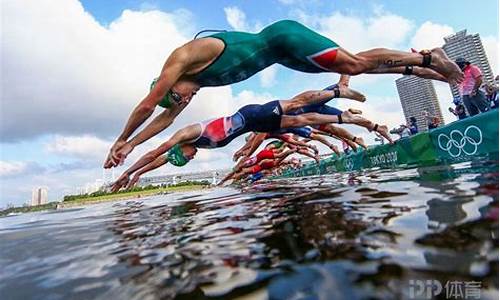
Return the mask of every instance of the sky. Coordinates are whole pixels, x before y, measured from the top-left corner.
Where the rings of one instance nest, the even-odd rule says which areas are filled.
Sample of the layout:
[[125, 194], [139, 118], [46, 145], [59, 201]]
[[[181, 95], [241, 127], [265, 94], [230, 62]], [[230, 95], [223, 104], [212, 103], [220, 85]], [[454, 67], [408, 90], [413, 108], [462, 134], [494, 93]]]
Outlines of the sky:
[[[75, 194], [78, 188], [102, 178], [111, 179], [111, 171], [103, 171], [102, 164], [110, 147], [122, 129], [132, 109], [147, 94], [151, 80], [157, 77], [168, 55], [203, 29], [219, 29], [257, 32], [267, 25], [281, 19], [292, 19], [301, 22], [333, 40], [352, 53], [378, 47], [402, 50], [431, 48], [444, 44], [443, 37], [466, 28], [469, 33], [479, 33], [494, 73], [498, 74], [499, 63], [498, 0], [472, 1], [331, 0], [208, 1], [60, 0], [2, 0], [1, 4], [1, 41], [0, 170], [0, 209], [8, 204], [21, 205], [29, 201], [33, 187], [44, 186], [48, 188], [49, 201], [61, 200], [64, 194]], [[124, 166], [114, 170], [117, 176], [145, 152], [156, 147], [178, 129], [189, 124], [232, 113], [245, 104], [262, 103], [276, 99], [288, 99], [305, 90], [320, 89], [337, 81], [338, 74], [303, 74], [275, 65], [245, 81], [229, 86], [202, 89], [188, 107], [167, 130], [134, 150]], [[344, 109], [350, 107], [361, 109], [367, 118], [394, 127], [402, 123], [404, 119], [395, 84], [396, 75], [362, 75], [351, 78], [351, 87], [361, 91], [368, 97], [364, 104], [337, 99], [333, 104]], [[243, 139], [239, 138], [223, 149], [199, 151], [197, 157], [184, 168], [176, 168], [169, 165], [154, 171], [151, 175], [169, 174], [231, 167], [233, 152], [243, 144]], [[445, 121], [450, 122], [455, 118], [446, 110], [451, 103], [451, 94], [447, 83], [434, 83]], [[373, 136], [363, 129], [347, 126], [353, 132], [373, 144]]]

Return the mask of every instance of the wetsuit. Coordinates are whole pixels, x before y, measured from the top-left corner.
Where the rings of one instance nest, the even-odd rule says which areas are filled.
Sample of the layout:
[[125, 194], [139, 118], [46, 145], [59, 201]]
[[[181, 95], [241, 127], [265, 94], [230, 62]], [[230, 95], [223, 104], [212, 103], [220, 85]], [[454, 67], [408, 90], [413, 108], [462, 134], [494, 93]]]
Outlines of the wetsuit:
[[282, 20], [269, 25], [260, 32], [256, 34], [232, 31], [219, 33], [208, 36], [223, 41], [225, 45], [223, 52], [208, 66], [194, 76], [194, 80], [201, 86], [220, 86], [235, 83], [246, 79], [271, 65], [277, 63], [292, 69], [303, 72], [316, 73], [331, 71], [339, 48], [338, 44], [295, 21], [287, 20]]
[[271, 161], [263, 162], [259, 164], [252, 167], [251, 169], [251, 173], [254, 174], [266, 169], [270, 169], [275, 167], [277, 166], [277, 162], [273, 160]]
[[200, 123], [202, 129], [200, 136], [190, 142], [196, 147], [203, 148], [216, 148], [225, 146], [235, 138], [245, 133], [253, 131], [260, 132], [269, 132], [278, 130], [281, 126], [281, 118], [283, 114], [279, 101], [275, 100], [262, 105], [254, 104], [244, 106], [231, 116], [214, 119]]
[[245, 160], [242, 166], [243, 167], [248, 167], [256, 164], [265, 159], [273, 159], [275, 158], [274, 151], [270, 149], [262, 149], [256, 156], [246, 159], [248, 160]]

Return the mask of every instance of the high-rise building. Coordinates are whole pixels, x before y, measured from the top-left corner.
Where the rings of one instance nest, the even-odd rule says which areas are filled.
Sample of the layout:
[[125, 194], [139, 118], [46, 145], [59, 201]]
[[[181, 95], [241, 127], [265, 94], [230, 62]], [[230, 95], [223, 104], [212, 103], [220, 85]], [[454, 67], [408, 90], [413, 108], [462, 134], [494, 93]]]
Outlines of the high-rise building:
[[397, 79], [396, 84], [403, 111], [407, 122], [413, 117], [417, 118], [417, 123], [419, 131], [426, 131], [428, 128], [427, 119], [422, 115], [424, 110], [428, 111], [431, 116], [439, 117], [440, 124], [444, 124], [444, 120], [440, 108], [436, 92], [431, 80], [421, 78], [414, 76], [404, 76]]
[[[494, 76], [482, 44], [479, 34], [467, 34], [467, 30], [463, 30], [444, 38], [445, 43], [443, 49], [451, 60], [454, 60], [459, 57], [463, 57], [473, 64], [479, 67], [483, 74], [483, 82], [493, 84], [494, 82]], [[454, 85], [450, 85], [454, 97], [460, 97], [458, 87]]]
[[47, 187], [35, 187], [34, 189], [33, 187], [32, 193], [31, 206], [41, 205], [44, 204], [48, 203], [48, 191]]

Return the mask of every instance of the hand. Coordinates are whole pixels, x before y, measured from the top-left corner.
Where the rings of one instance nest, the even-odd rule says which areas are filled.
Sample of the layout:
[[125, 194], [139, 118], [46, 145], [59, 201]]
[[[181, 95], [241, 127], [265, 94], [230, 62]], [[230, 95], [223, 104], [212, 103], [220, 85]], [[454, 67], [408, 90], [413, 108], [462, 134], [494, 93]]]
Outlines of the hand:
[[119, 162], [119, 158], [117, 157], [116, 156], [116, 151], [128, 142], [121, 140], [117, 140], [111, 148], [106, 159], [104, 163], [104, 168], [109, 168], [117, 166]]
[[127, 173], [123, 173], [115, 182], [112, 186], [111, 190], [114, 192], [118, 191], [119, 189], [125, 186], [126, 186], [129, 181], [129, 174]]
[[123, 165], [124, 161], [128, 155], [129, 154], [131, 153], [134, 148], [130, 143], [127, 143], [125, 144], [115, 152], [116, 157], [120, 158], [119, 159], [118, 165]]
[[447, 109], [452, 113], [454, 113], [454, 109], [450, 107]]
[[242, 157], [242, 152], [240, 151], [238, 151], [234, 153], [233, 157], [233, 161], [234, 161], [236, 162], [241, 155]]
[[130, 181], [127, 186], [127, 189], [132, 188], [137, 183], [140, 178], [140, 176], [136, 174], [137, 175], [134, 175], [132, 179]]

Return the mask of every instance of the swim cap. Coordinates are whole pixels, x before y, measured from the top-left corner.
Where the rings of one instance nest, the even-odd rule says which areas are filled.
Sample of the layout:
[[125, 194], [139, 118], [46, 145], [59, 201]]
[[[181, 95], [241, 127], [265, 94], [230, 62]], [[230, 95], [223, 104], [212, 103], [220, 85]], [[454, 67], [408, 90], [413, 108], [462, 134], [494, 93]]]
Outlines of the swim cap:
[[283, 147], [285, 143], [283, 141], [279, 140], [277, 140], [270, 142], [269, 145], [274, 145], [274, 147], [278, 149], [282, 147], [282, 145]]
[[189, 161], [184, 155], [181, 148], [179, 144], [177, 144], [169, 150], [166, 155], [167, 160], [173, 165], [179, 167], [186, 165]]
[[[171, 98], [170, 100], [170, 93], [167, 92], [167, 93], [158, 104], [158, 106], [165, 108], [171, 108], [173, 102]], [[155, 78], [152, 82], [150, 86], [150, 91], [154, 88], [159, 78]]]

